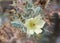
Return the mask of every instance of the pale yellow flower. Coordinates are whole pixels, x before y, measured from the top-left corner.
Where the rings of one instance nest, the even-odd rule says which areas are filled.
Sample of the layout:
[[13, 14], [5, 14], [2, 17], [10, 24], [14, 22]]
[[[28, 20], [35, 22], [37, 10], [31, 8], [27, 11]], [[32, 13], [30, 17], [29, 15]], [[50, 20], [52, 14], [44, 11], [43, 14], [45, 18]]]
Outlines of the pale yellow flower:
[[25, 26], [27, 27], [27, 34], [34, 34], [34, 31], [37, 35], [38, 34], [42, 32], [41, 28], [44, 26], [45, 22], [44, 19], [43, 21], [40, 15], [34, 18], [27, 19], [25, 22]]

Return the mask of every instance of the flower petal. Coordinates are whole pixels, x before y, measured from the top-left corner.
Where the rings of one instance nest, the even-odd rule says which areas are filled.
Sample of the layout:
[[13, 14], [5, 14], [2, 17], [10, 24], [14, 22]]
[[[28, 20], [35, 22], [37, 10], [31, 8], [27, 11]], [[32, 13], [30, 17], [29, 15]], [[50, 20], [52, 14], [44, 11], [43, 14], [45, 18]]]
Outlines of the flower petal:
[[44, 26], [45, 22], [44, 20], [40, 20], [40, 25], [39, 23], [40, 27], [41, 28]]
[[32, 35], [34, 34], [34, 30], [29, 30], [28, 28], [27, 33], [27, 34]]
[[45, 22], [39, 14], [38, 16], [34, 18], [35, 23], [38, 25], [40, 25], [40, 29], [41, 28], [44, 26]]
[[40, 26], [37, 26], [37, 30], [36, 28], [34, 32], [37, 34], [41, 33], [42, 31], [40, 28]]
[[35, 32], [37, 34], [41, 33], [43, 31], [40, 29], [36, 29]]

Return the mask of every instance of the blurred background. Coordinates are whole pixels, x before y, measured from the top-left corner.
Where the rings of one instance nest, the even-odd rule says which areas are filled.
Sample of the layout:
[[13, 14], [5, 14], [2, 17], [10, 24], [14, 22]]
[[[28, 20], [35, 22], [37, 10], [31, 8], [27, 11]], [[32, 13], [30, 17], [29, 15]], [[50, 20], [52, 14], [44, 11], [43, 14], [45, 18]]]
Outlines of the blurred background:
[[[56, 43], [59, 43], [60, 39], [60, 34], [57, 36], [51, 34], [53, 34], [58, 33], [54, 31], [57, 31], [53, 29], [55, 29], [55, 27], [57, 28], [59, 26], [56, 26], [55, 25], [55, 22], [51, 22], [54, 21], [55, 21], [55, 17], [53, 15], [58, 13], [58, 15], [59, 19], [57, 18], [59, 20], [58, 23], [60, 20], [60, 0], [0, 0], [0, 39], [1, 43], [15, 43], [16, 40], [16, 43], [55, 43], [55, 38], [56, 39], [59, 41], [56, 41]], [[34, 33], [33, 35], [29, 36], [28, 36], [26, 32], [27, 30], [28, 29], [24, 26], [26, 19], [34, 18], [35, 17], [39, 15], [41, 15], [40, 18], [41, 16], [42, 20], [44, 20], [45, 23], [42, 29], [43, 32], [40, 34], [38, 34]], [[52, 21], [50, 21], [51, 19]]]

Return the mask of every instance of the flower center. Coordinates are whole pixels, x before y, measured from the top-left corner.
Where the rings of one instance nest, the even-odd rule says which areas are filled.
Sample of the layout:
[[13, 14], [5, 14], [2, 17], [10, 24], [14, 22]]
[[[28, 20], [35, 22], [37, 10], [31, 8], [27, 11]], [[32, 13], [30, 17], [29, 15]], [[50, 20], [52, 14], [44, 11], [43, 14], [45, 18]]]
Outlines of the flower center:
[[36, 24], [35, 23], [31, 21], [29, 24], [30, 28], [33, 29], [35, 28]]

